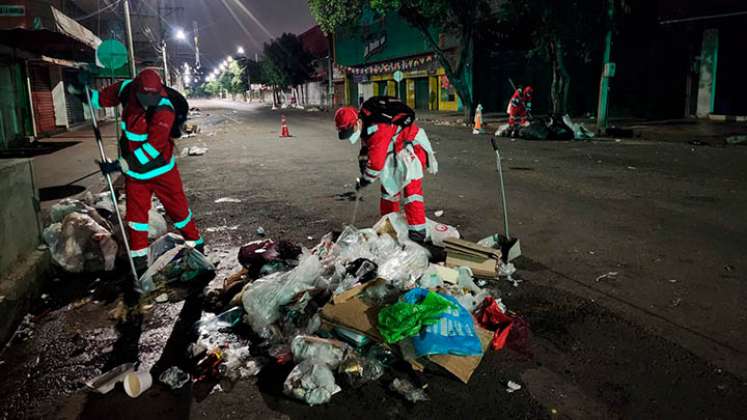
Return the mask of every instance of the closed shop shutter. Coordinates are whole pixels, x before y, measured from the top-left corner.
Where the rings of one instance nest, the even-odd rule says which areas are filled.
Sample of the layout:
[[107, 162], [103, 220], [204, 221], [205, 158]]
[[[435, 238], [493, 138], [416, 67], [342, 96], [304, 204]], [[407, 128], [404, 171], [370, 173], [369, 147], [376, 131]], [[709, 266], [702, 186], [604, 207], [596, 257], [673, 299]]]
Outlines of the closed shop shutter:
[[40, 133], [49, 133], [56, 130], [55, 114], [49, 74], [49, 69], [47, 65], [40, 65], [30, 64], [29, 67], [31, 83], [32, 98], [34, 115], [36, 120], [37, 131]]

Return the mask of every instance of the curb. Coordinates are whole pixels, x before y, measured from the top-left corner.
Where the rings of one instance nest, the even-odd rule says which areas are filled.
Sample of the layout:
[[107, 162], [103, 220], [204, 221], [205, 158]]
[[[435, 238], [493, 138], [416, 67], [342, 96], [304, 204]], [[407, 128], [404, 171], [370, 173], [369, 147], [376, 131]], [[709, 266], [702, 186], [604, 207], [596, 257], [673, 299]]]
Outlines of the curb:
[[14, 270], [4, 274], [4, 277], [0, 283], [0, 295], [2, 299], [0, 303], [0, 343], [5, 344], [12, 336], [25, 314], [29, 312], [34, 301], [38, 299], [43, 281], [50, 274], [51, 262], [49, 250], [35, 250], [24, 258], [18, 260]]

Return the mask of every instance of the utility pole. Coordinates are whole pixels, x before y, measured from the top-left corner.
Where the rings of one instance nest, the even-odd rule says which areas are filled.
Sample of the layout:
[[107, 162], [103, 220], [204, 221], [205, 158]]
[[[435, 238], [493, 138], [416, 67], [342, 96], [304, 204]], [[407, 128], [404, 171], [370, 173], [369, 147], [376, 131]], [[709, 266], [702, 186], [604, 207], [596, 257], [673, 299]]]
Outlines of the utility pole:
[[329, 107], [331, 110], [334, 106], [334, 92], [333, 69], [333, 60], [332, 56], [334, 47], [334, 43], [333, 34], [331, 34], [328, 42], [329, 46], [328, 57], [328, 95]]
[[170, 79], [168, 69], [167, 56], [167, 52], [166, 41], [164, 37], [161, 44], [164, 75], [164, 83], [166, 86], [170, 86]]
[[610, 62], [611, 54], [615, 4], [615, 0], [607, 0], [608, 11], [607, 16], [608, 26], [605, 38], [605, 47], [603, 59], [603, 69], [601, 77], [599, 95], [597, 115], [597, 133], [603, 133], [608, 125], [609, 79], [615, 76], [615, 63]]
[[128, 45], [129, 59], [131, 77], [134, 78], [136, 77], [136, 69], [133, 38], [131, 22], [129, 0], [124, 0], [123, 3], [125, 21], [127, 42]]
[[195, 67], [199, 72], [199, 70], [201, 66], [200, 62], [199, 43], [199, 37], [198, 26], [197, 21], [193, 21], [194, 40], [195, 52]]

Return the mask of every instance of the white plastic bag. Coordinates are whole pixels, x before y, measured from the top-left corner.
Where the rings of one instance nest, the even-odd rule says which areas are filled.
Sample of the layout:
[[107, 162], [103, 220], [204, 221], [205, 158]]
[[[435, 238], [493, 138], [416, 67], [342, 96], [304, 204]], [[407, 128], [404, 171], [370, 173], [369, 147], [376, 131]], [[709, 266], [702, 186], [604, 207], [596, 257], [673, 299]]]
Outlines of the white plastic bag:
[[333, 395], [342, 390], [336, 383], [332, 370], [323, 363], [316, 363], [312, 361], [304, 361], [294, 367], [286, 379], [283, 386], [285, 394], [306, 402], [311, 406], [323, 404], [329, 401]]
[[46, 228], [42, 236], [49, 247], [53, 261], [66, 271], [73, 273], [104, 271], [110, 271], [114, 269], [115, 261], [118, 250], [118, 246], [111, 233], [109, 224], [94, 212], [90, 214], [72, 212], [66, 215], [61, 223], [56, 223]]
[[460, 237], [460, 233], [455, 227], [441, 223], [436, 222], [429, 219], [426, 219], [427, 236], [434, 245], [443, 247], [445, 240], [450, 238], [459, 239]]
[[337, 340], [330, 340], [312, 336], [303, 336], [299, 335], [294, 338], [291, 344], [291, 349], [295, 361], [301, 361], [312, 360], [316, 362], [323, 363], [335, 370], [345, 358], [351, 349], [347, 344]]
[[279, 307], [288, 304], [299, 293], [313, 289], [322, 272], [322, 266], [318, 257], [304, 252], [300, 258], [299, 265], [291, 271], [284, 273], [275, 273], [257, 280], [248, 287], [242, 297], [242, 303], [247, 313], [247, 318], [252, 329], [258, 333], [278, 320], [280, 316]]

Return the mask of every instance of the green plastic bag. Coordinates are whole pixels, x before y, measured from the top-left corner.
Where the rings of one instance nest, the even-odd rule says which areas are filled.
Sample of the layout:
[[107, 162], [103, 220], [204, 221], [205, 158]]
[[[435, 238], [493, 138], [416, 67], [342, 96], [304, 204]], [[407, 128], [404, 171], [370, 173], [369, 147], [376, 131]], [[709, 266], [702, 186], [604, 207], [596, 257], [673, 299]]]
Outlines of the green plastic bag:
[[[417, 303], [409, 303], [402, 301], [386, 307], [381, 310], [378, 315], [378, 328], [380, 333], [387, 343], [395, 343], [407, 337], [418, 335], [423, 325], [431, 325], [438, 322], [442, 313], [449, 309], [453, 305], [448, 300], [431, 291], [427, 291], [424, 298]], [[422, 294], [426, 291], [423, 289], [413, 289], [403, 297], [405, 301], [408, 294]]]

